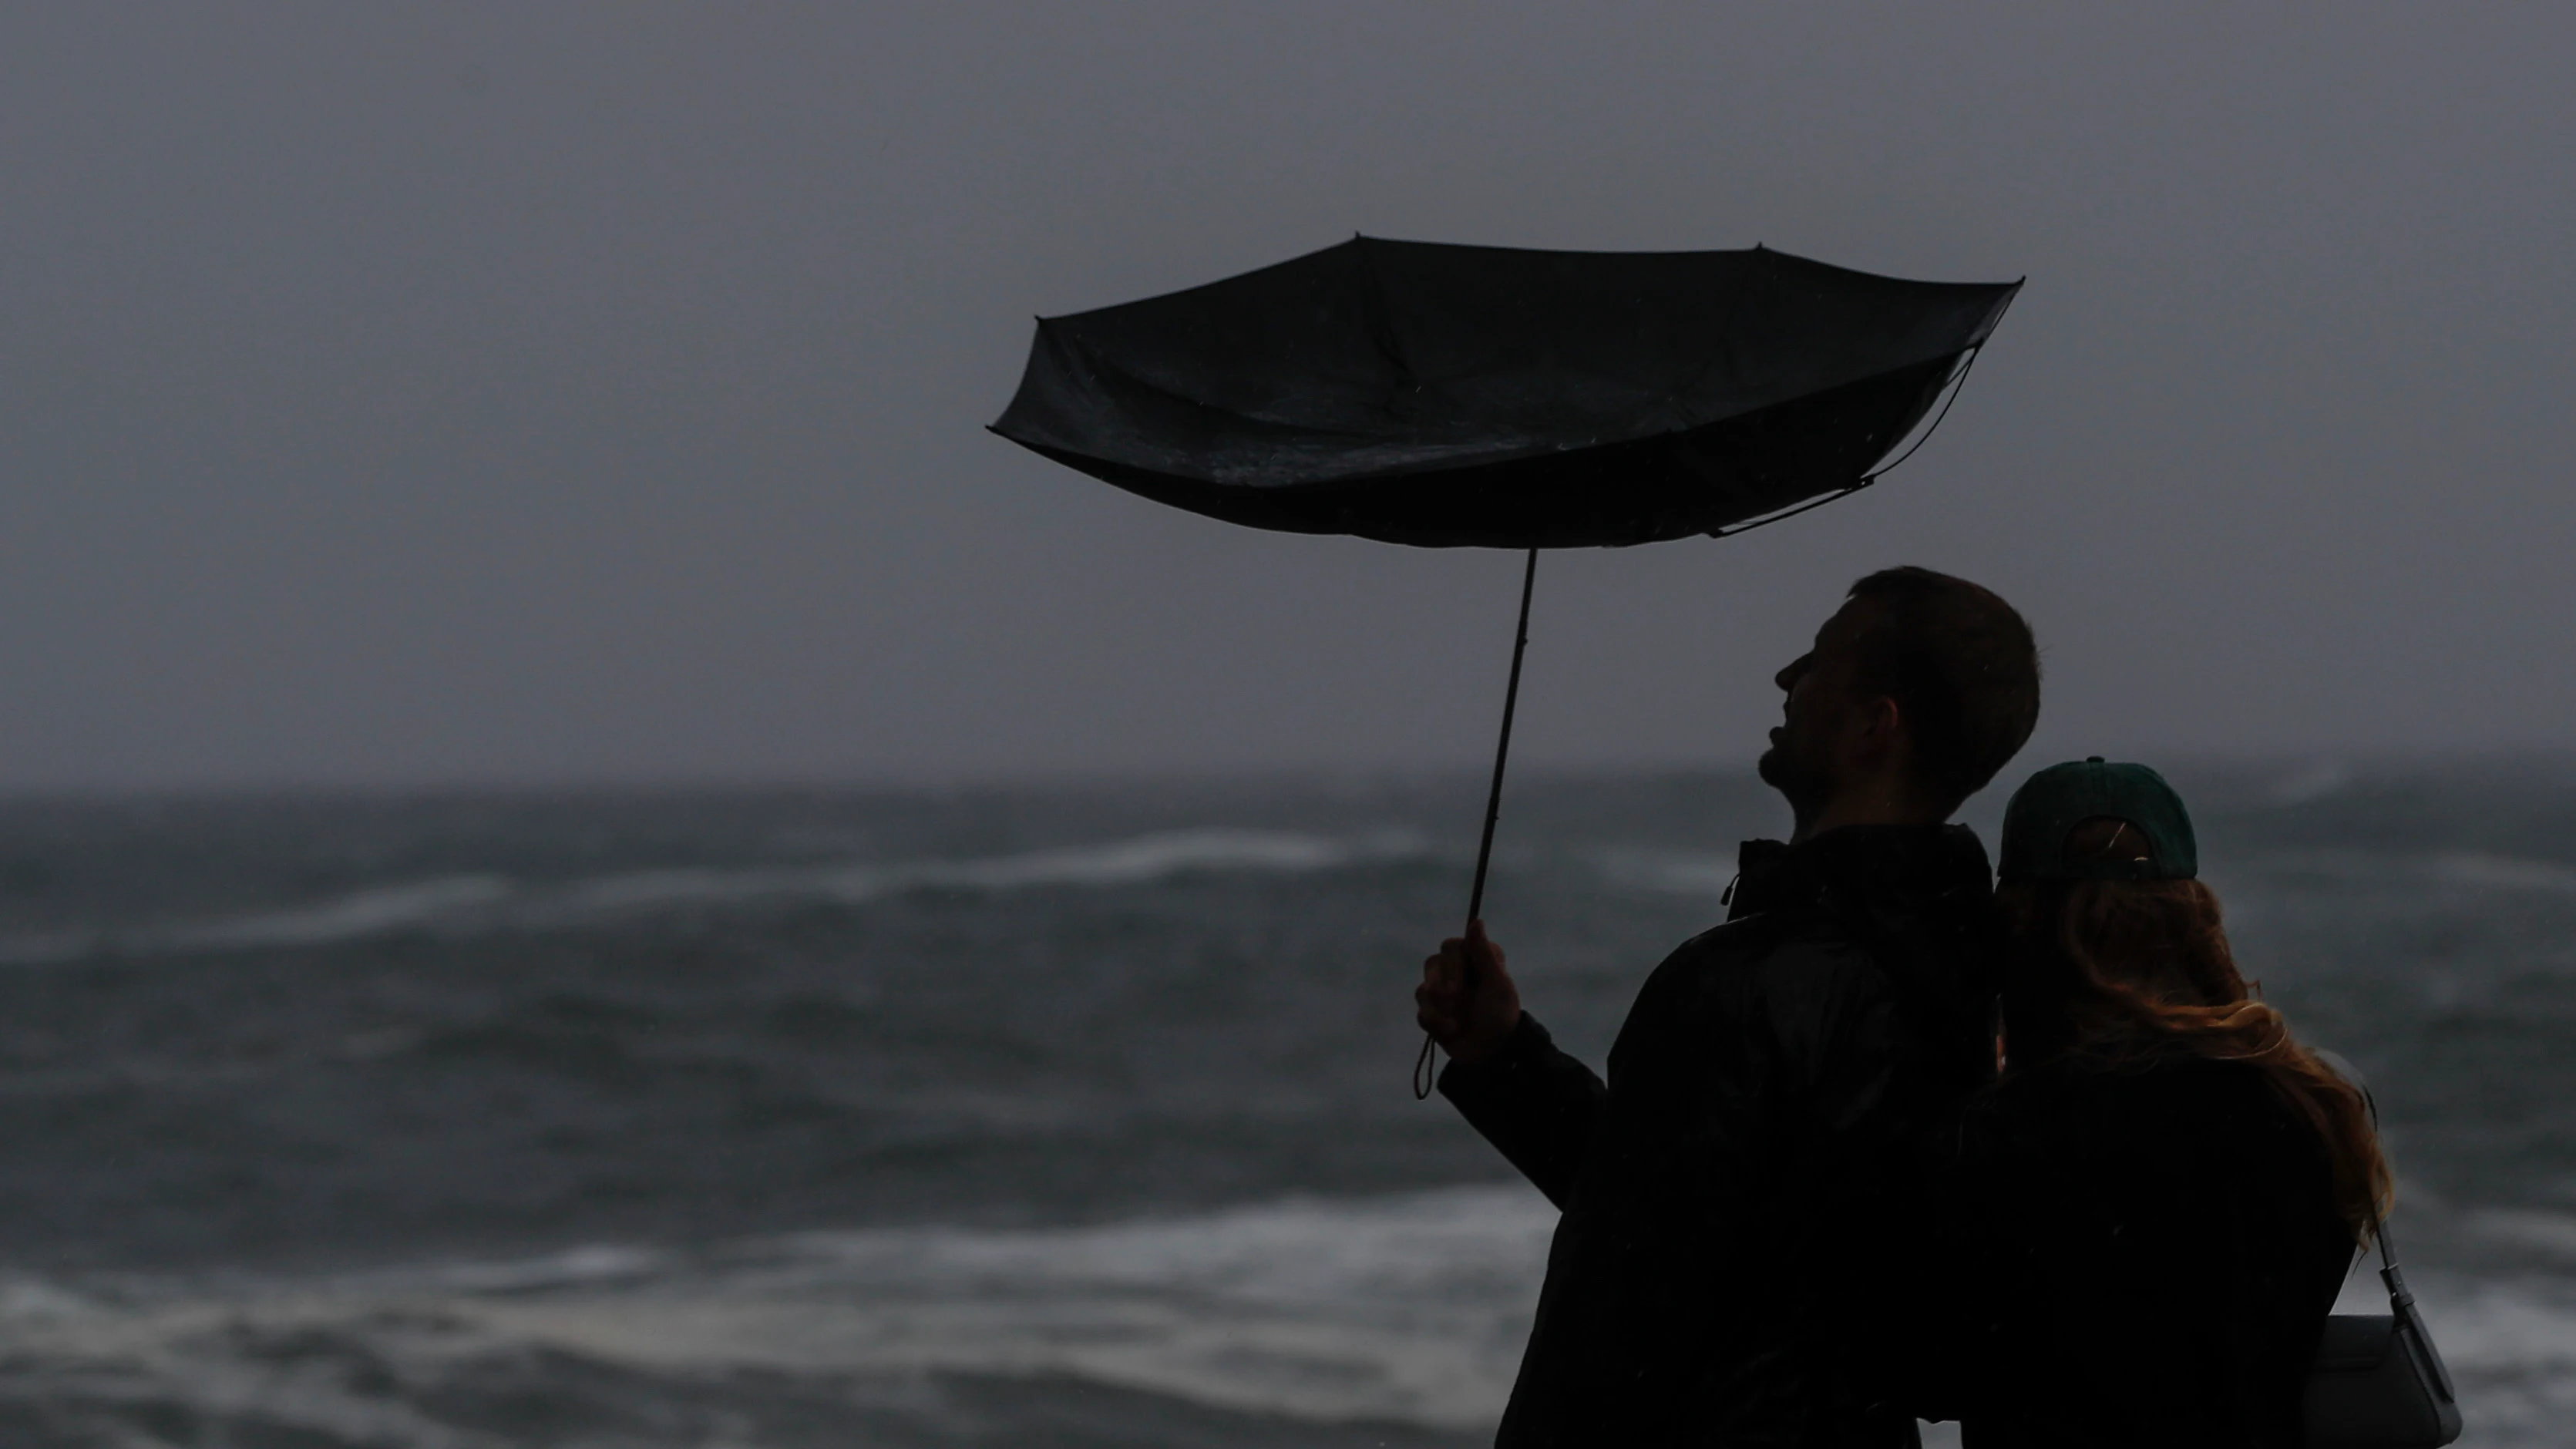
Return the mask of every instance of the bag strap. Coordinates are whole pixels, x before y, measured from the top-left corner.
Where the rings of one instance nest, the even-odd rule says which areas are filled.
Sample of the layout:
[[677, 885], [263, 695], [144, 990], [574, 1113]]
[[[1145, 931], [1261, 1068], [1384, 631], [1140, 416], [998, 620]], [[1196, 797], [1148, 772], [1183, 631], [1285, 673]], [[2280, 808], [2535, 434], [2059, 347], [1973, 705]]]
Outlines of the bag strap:
[[[2383, 1260], [2383, 1277], [2398, 1272], [2396, 1252], [2386, 1219], [2381, 1212], [2378, 1199], [2374, 1195], [2370, 1201], [2371, 1237]], [[2347, 1078], [2363, 1096], [2375, 1139], [2379, 1129], [2379, 1118], [2373, 1093], [2357, 1072], [2349, 1069], [2349, 1065], [2336, 1058], [2331, 1063], [2344, 1070]], [[2392, 1282], [2392, 1292], [2401, 1291], [2396, 1283]]]
[[[2371, 1234], [2384, 1265], [2379, 1273], [2390, 1292], [2392, 1308], [2411, 1308], [2414, 1300], [2404, 1283], [2389, 1224], [2379, 1208], [2378, 1200], [2374, 1197], [2371, 1202]], [[2365, 1099], [2375, 1138], [2378, 1132], [2379, 1120], [2374, 1097], [2367, 1085], [2356, 1083]]]
[[[2405, 1281], [2388, 1225], [2374, 1196], [2370, 1207], [2372, 1238], [2384, 1264], [2379, 1274], [2388, 1292], [2392, 1319], [2402, 1325], [2411, 1325], [2430, 1347], [2429, 1333], [2424, 1329], [2413, 1296]], [[2375, 1137], [2380, 1123], [2375, 1097], [2357, 1069], [2336, 1053], [2320, 1050], [2316, 1054], [2363, 1094]], [[2456, 1403], [2456, 1389], [2437, 1351], [2429, 1354], [2438, 1389], [2445, 1400]]]
[[[2360, 1070], [2339, 1053], [2321, 1048], [2310, 1048], [2313, 1054], [2363, 1096], [2375, 1139], [2379, 1129], [2379, 1118], [2374, 1095]], [[2370, 1201], [2371, 1242], [2376, 1245], [2383, 1261], [2383, 1281], [2398, 1270], [2395, 1249], [2375, 1195]], [[2399, 1294], [2404, 1292], [2401, 1278], [2390, 1282], [2393, 1306]], [[2412, 1304], [2410, 1293], [2405, 1301]]]

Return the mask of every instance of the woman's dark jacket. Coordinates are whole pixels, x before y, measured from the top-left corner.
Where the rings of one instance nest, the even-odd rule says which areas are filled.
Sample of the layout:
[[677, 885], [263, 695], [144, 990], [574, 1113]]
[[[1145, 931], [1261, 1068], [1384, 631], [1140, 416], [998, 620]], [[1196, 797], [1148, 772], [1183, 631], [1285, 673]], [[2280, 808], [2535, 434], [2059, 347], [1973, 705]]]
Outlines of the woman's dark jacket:
[[1992, 1076], [1991, 1006], [1994, 930], [1986, 854], [1964, 827], [1867, 827], [1834, 831], [1794, 847], [1749, 842], [1728, 923], [1679, 947], [1648, 979], [1611, 1051], [1605, 1084], [1526, 1018], [1498, 1057], [1443, 1073], [1441, 1091], [1562, 1210], [1530, 1341], [1497, 1442], [1501, 1446], [1889, 1446], [1915, 1443], [1913, 1415], [1876, 1393], [1845, 1352], [1849, 1328], [1869, 1311], [1863, 1244], [1885, 1238], [1905, 1220], [1887, 1198], [1907, 1137]]
[[2143, 1069], [2113, 1070], [2063, 1059], [2010, 1075], [1971, 1101], [1935, 1157], [1947, 1222], [1916, 1264], [1925, 1271], [1914, 1296], [1932, 1317], [1910, 1340], [1924, 1352], [1898, 1362], [1916, 1378], [1911, 1403], [1926, 1418], [1960, 1418], [1967, 1449], [2033, 1449], [2071, 1445], [2294, 1449], [2300, 1444], [2299, 1398], [2322, 1328], [2355, 1253], [2351, 1234], [2334, 1210], [2328, 1163], [2319, 1134], [2250, 1064], [2178, 1058]]

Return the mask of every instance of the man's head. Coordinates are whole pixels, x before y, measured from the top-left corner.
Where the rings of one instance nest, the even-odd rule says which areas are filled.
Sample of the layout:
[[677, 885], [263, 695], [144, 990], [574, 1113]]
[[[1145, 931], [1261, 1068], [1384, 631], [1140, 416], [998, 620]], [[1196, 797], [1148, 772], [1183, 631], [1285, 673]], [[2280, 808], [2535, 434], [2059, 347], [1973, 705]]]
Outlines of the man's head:
[[1843, 607], [1822, 626], [1810, 651], [1778, 672], [1785, 717], [1760, 762], [1761, 776], [1789, 799], [1803, 836], [1818, 826], [1869, 820], [1944, 819], [1997, 772], [2027, 740], [2039, 711], [2039, 663], [2031, 631], [2018, 613], [1991, 591], [1957, 578], [1913, 566], [1874, 572], [1853, 585]]

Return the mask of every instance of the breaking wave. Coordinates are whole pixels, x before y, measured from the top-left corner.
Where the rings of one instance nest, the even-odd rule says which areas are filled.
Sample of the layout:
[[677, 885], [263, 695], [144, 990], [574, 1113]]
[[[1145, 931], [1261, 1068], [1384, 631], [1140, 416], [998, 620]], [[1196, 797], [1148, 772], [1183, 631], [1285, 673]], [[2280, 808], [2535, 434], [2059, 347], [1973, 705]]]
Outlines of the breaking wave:
[[1141, 886], [1193, 874], [1316, 872], [1423, 855], [1424, 843], [1411, 833], [1388, 831], [1344, 839], [1270, 830], [1210, 827], [983, 858], [902, 862], [847, 862], [810, 866], [644, 870], [545, 884], [522, 883], [491, 874], [456, 875], [370, 888], [316, 903], [189, 924], [138, 929], [44, 933], [0, 941], [0, 964], [40, 966], [102, 956], [156, 956], [242, 949], [312, 947], [413, 930], [464, 932], [547, 929], [651, 912], [801, 901], [858, 904], [906, 892], [992, 893], [1039, 887], [1110, 888]]
[[1287, 1200], [1194, 1217], [1017, 1232], [924, 1228], [805, 1234], [689, 1253], [599, 1246], [504, 1263], [454, 1264], [295, 1281], [53, 1283], [25, 1277], [0, 1288], [0, 1402], [21, 1382], [52, 1383], [54, 1392], [193, 1404], [213, 1418], [249, 1411], [333, 1443], [484, 1444], [441, 1413], [461, 1373], [547, 1354], [658, 1382], [749, 1373], [860, 1384], [942, 1375], [1078, 1381], [1236, 1413], [1321, 1423], [1378, 1422], [1457, 1431], [1491, 1429], [1515, 1369], [1555, 1213], [1532, 1191], [1478, 1187], [1361, 1201]]

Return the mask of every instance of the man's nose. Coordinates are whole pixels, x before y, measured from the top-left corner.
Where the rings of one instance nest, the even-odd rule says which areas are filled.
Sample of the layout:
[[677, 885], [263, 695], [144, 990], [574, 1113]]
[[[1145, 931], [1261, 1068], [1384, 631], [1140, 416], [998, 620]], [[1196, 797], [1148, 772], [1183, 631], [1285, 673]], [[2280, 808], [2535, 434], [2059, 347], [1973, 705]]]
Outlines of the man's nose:
[[1796, 683], [1810, 662], [1811, 656], [1802, 655], [1779, 670], [1775, 676], [1775, 683], [1784, 693], [1793, 690]]

